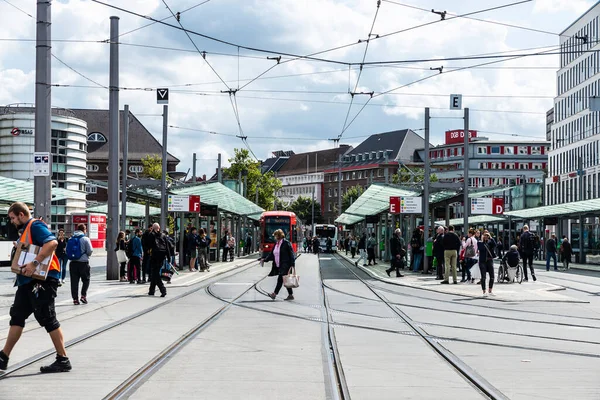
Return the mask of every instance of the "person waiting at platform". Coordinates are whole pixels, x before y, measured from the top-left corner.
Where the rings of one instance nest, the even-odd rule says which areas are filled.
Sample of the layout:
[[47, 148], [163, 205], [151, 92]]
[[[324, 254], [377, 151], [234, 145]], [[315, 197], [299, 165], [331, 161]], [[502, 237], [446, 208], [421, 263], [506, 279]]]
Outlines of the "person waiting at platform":
[[318, 236], [316, 235], [315, 235], [312, 242], [312, 249], [314, 254], [318, 254], [320, 250], [320, 241]]

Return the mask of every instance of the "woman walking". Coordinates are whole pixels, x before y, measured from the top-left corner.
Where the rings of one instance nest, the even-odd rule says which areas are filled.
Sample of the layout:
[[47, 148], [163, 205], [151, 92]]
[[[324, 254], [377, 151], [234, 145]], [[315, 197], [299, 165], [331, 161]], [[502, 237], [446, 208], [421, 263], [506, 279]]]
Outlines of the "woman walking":
[[490, 277], [488, 288], [489, 295], [494, 295], [492, 291], [494, 280], [494, 273], [495, 241], [491, 238], [489, 233], [485, 232], [483, 235], [483, 240], [478, 243], [479, 257], [479, 264], [481, 275], [481, 285], [483, 292], [483, 296], [487, 296], [486, 289], [486, 273], [489, 273]]
[[[275, 237], [276, 243], [272, 252], [268, 254], [264, 261], [273, 261], [273, 271], [276, 271], [278, 278], [274, 292], [268, 295], [275, 301], [275, 299], [283, 285], [283, 276], [288, 275], [290, 268], [295, 267], [295, 260], [292, 247], [289, 241], [285, 239], [285, 234], [280, 228], [274, 232], [273, 236]], [[293, 291], [291, 288], [286, 288], [289, 296], [284, 300], [294, 300]]]
[[127, 282], [126, 271], [126, 264], [127, 262], [126, 251], [125, 232], [120, 231], [116, 240], [116, 246], [115, 250], [117, 254], [117, 258], [120, 265], [120, 282]]
[[571, 257], [573, 252], [572, 247], [566, 236], [564, 236], [562, 242], [560, 249], [560, 251], [562, 258], [564, 269], [567, 270], [569, 269], [569, 264], [571, 260]]
[[58, 245], [55, 251], [55, 253], [60, 263], [61, 277], [59, 286], [65, 283], [66, 274], [67, 268], [67, 264], [68, 260], [66, 252], [67, 239], [65, 237], [64, 230], [59, 228], [58, 235]]

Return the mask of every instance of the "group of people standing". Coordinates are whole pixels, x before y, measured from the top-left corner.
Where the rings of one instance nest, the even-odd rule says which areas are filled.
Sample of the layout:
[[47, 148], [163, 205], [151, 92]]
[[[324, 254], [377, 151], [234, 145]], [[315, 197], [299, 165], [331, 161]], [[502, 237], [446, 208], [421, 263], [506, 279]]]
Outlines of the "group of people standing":
[[346, 255], [350, 252], [353, 259], [358, 252], [359, 258], [355, 261], [355, 265], [358, 265], [361, 261], [363, 266], [377, 265], [376, 258], [377, 239], [375, 233], [368, 235], [364, 231], [357, 241], [357, 236], [347, 235], [343, 241], [343, 245]]
[[197, 271], [202, 272], [210, 270], [210, 265], [208, 262], [208, 251], [210, 244], [210, 239], [207, 235], [205, 230], [201, 227], [198, 231], [195, 227], [191, 227], [190, 232], [187, 237], [187, 248], [190, 260], [188, 268], [190, 272]]

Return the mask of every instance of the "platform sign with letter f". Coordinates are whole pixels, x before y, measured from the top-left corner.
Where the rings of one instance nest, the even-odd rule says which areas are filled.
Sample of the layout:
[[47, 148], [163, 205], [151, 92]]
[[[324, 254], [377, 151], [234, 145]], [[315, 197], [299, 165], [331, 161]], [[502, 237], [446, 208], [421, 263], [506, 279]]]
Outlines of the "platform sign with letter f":
[[198, 195], [190, 195], [189, 198], [189, 212], [192, 213], [200, 213], [200, 196]]

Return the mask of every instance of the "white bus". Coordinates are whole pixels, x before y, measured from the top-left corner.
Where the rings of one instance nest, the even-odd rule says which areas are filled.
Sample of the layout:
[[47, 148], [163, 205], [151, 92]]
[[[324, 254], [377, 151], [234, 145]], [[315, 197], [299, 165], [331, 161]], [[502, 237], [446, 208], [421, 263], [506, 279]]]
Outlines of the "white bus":
[[10, 265], [10, 257], [13, 247], [13, 241], [18, 240], [18, 232], [11, 223], [7, 215], [0, 213], [0, 266], [6, 266]]
[[327, 238], [331, 238], [332, 242], [332, 252], [337, 252], [337, 246], [338, 234], [335, 225], [321, 224], [315, 224], [313, 228], [313, 237], [318, 236], [320, 244], [320, 248], [322, 252], [326, 252], [326, 246]]

